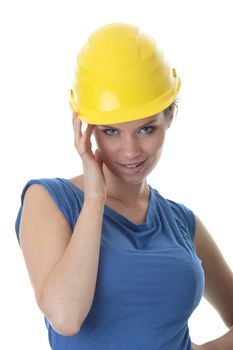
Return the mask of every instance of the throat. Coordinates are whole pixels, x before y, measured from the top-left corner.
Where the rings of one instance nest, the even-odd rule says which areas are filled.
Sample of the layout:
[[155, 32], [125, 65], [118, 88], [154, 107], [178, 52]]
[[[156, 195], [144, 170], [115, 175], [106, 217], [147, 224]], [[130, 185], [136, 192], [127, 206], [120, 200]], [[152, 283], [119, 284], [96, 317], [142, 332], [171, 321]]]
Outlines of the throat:
[[144, 224], [146, 220], [149, 204], [149, 200], [145, 201], [147, 202], [142, 202], [136, 205], [127, 205], [123, 203], [119, 203], [119, 201], [117, 201], [108, 197], [107, 197], [106, 201], [106, 205], [123, 216], [135, 224]]

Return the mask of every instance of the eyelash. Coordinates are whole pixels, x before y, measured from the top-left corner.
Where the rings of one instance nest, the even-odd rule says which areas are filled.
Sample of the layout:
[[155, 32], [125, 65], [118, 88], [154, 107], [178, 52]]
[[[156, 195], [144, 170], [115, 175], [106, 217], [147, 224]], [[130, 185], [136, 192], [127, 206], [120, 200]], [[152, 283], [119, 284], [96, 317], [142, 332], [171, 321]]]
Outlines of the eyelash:
[[[156, 128], [157, 127], [151, 126], [147, 126], [145, 127], [144, 127], [140, 130], [148, 128], [151, 128], [151, 131], [145, 134], [150, 134], [154, 132]], [[118, 131], [115, 129], [107, 129], [103, 131], [107, 136], [114, 136], [117, 134], [112, 135], [114, 134], [108, 134], [107, 132], [110, 130]]]

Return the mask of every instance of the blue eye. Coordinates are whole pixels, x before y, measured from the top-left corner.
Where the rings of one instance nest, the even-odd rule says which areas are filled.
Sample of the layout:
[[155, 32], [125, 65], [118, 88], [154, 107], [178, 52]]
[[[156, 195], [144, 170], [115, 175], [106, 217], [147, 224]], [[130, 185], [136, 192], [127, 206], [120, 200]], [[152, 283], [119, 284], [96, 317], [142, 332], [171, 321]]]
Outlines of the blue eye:
[[147, 126], [143, 128], [140, 130], [147, 129], [148, 129], [149, 127], [150, 131], [146, 133], [149, 134], [153, 132], [156, 128], [152, 126]]
[[[146, 129], [150, 129], [150, 131], [145, 133], [148, 134], [149, 134], [153, 132], [156, 128], [157, 127], [151, 126], [148, 126], [144, 127], [140, 130]], [[106, 135], [111, 136], [117, 135], [114, 133], [115, 134], [111, 133], [107, 133], [110, 131], [118, 131], [115, 129], [107, 129], [103, 131]]]
[[118, 131], [114, 129], [107, 129], [103, 131], [106, 135], [111, 136], [112, 136], [114, 135], [110, 133], [109, 135], [108, 132], [109, 131]]

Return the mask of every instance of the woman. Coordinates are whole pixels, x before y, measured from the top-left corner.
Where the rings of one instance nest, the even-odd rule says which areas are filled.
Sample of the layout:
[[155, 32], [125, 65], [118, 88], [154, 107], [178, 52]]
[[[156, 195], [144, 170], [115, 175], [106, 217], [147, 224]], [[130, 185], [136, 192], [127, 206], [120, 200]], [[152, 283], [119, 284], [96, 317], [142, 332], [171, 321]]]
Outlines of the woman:
[[[82, 160], [83, 174], [68, 180], [63, 178], [30, 180], [23, 189], [21, 206], [16, 221], [16, 231], [24, 256], [38, 306], [45, 316], [51, 348], [55, 350], [72, 349], [88, 350], [137, 349], [152, 350], [233, 349], [233, 276], [216, 244], [199, 218], [185, 205], [166, 199], [156, 190], [147, 184], [147, 176], [153, 170], [160, 158], [167, 130], [172, 122], [180, 85], [175, 69], [171, 70], [153, 39], [138, 30], [134, 25], [115, 23], [100, 28], [90, 36], [88, 42], [82, 49], [78, 57], [76, 77], [70, 99], [70, 105], [73, 111], [73, 125], [76, 149]], [[188, 320], [200, 301], [203, 294], [219, 313], [229, 330], [225, 336], [201, 345], [192, 344], [189, 334]], [[92, 153], [91, 137], [93, 133], [98, 149]], [[82, 122], [88, 123], [86, 130], [82, 133]]]

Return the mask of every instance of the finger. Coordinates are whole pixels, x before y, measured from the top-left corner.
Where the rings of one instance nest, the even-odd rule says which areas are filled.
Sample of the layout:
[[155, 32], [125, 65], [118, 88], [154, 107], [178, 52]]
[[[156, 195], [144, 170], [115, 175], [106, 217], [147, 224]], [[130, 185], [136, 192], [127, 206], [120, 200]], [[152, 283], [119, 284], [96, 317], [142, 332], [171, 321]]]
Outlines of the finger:
[[74, 133], [75, 133], [75, 137], [77, 136], [78, 141], [81, 137], [82, 135], [81, 130], [82, 122], [77, 113], [73, 112], [73, 118], [72, 118]]
[[86, 156], [84, 155], [89, 155], [89, 157], [92, 153], [92, 147], [90, 138], [88, 136], [86, 131], [85, 130], [79, 142], [78, 148], [81, 156], [84, 157]]
[[90, 124], [88, 124], [85, 131], [87, 135], [87, 137], [90, 137], [95, 126], [96, 125]]
[[78, 117], [77, 113], [76, 112], [72, 112], [72, 118], [73, 126], [76, 121]]

